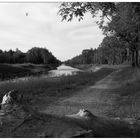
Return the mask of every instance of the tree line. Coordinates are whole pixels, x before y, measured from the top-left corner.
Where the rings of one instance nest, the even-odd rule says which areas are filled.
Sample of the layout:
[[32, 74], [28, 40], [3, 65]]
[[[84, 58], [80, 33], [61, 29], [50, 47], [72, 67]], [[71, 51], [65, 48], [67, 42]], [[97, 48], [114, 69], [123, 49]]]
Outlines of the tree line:
[[13, 64], [18, 63], [26, 63], [41, 64], [58, 64], [61, 62], [50, 52], [49, 51], [49, 50], [45, 48], [34, 47], [32, 48], [25, 53], [21, 51], [18, 49], [16, 49], [16, 51], [11, 50], [7, 51], [4, 51], [0, 50], [0, 63], [9, 63]]
[[120, 42], [117, 38], [113, 37], [105, 37], [102, 42], [97, 49], [87, 49], [83, 50], [81, 54], [65, 62], [66, 64], [70, 65], [85, 64], [117, 64], [131, 63], [131, 56], [130, 51], [124, 46], [126, 45], [125, 42]]
[[[64, 20], [71, 21], [74, 17], [78, 18], [78, 21], [83, 20], [85, 13], [90, 12], [93, 18], [99, 15], [100, 15], [100, 19], [97, 21], [97, 25], [102, 29], [103, 33], [106, 37], [105, 38], [101, 44], [97, 52], [100, 53], [104, 50], [105, 52], [105, 50], [109, 53], [107, 53], [105, 57], [109, 57], [106, 59], [114, 59], [112, 60], [113, 62], [111, 63], [116, 63], [116, 61], [120, 61], [119, 63], [124, 61], [125, 58], [122, 58], [122, 53], [120, 53], [121, 50], [126, 52], [129, 53], [129, 62], [130, 60], [132, 66], [134, 67], [139, 65], [139, 60], [140, 40], [140, 3], [138, 2], [65, 2], [60, 5], [59, 14], [62, 18], [62, 22]], [[116, 40], [119, 40], [116, 42], [121, 42], [120, 43], [119, 46], [115, 45]], [[109, 51], [115, 55], [110, 56], [110, 55]], [[105, 41], [105, 40], [109, 41], [109, 43]], [[98, 59], [100, 60], [101, 55]], [[105, 58], [104, 59], [106, 62]], [[107, 50], [108, 47], [108, 51]]]

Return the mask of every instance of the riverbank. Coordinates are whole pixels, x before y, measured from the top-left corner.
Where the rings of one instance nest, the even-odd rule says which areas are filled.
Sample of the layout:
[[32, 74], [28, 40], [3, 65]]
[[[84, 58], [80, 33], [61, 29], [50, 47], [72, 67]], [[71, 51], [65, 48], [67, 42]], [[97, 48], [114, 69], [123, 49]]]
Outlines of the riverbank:
[[[36, 110], [41, 112], [44, 107], [48, 107], [53, 104], [57, 103], [59, 101], [63, 98], [68, 98], [75, 94], [76, 92], [95, 84], [98, 81], [102, 79], [115, 70], [112, 69], [102, 69], [94, 73], [92, 72], [81, 72], [77, 73], [77, 75], [66, 76], [56, 77], [50, 77], [46, 78], [40, 77], [36, 78], [32, 77], [32, 78], [26, 81], [26, 80], [15, 82], [10, 81], [0, 84], [0, 102], [2, 101], [2, 97], [9, 91], [13, 89], [17, 90], [18, 91], [18, 95], [23, 95], [22, 102], [25, 106], [26, 103], [30, 107]], [[52, 138], [57, 133], [59, 138], [60, 134], [59, 133], [65, 129], [68, 133], [72, 136], [71, 132], [76, 133], [77, 129], [77, 125], [75, 124], [71, 126], [71, 122], [70, 124], [71, 128], [67, 127], [67, 122], [65, 128], [61, 126], [61, 131], [55, 130], [61, 125], [57, 125], [55, 126], [52, 124], [56, 124], [61, 121], [61, 124], [65, 123], [61, 117], [62, 113], [60, 116], [59, 122], [58, 121], [57, 123], [58, 119], [54, 120], [53, 119], [56, 116], [49, 118], [52, 119], [50, 124], [50, 121], [47, 121], [48, 125], [44, 125], [44, 121], [41, 125], [39, 120], [34, 121], [33, 123], [31, 119], [31, 124], [25, 122], [25, 127], [23, 123], [23, 125], [17, 129], [18, 138], [19, 137], [27, 137], [25, 136], [32, 137], [35, 133], [37, 137], [39, 137], [35, 129], [32, 129], [31, 125], [35, 127], [37, 123], [38, 124], [36, 128], [40, 128], [42, 129], [47, 127], [45, 126], [48, 126], [50, 130], [51, 128]], [[9, 122], [8, 124], [4, 124], [0, 126], [1, 130], [0, 135], [3, 137], [9, 137], [14, 136], [15, 133], [8, 132], [13, 128], [13, 122], [12, 125]], [[27, 129], [29, 133], [30, 131], [30, 134], [25, 133], [25, 135], [24, 136], [22, 132], [26, 131], [26, 132]], [[67, 136], [67, 134], [66, 133], [63, 137]], [[44, 129], [48, 131], [50, 131], [48, 129]], [[22, 130], [21, 133], [18, 130]], [[81, 129], [79, 126], [78, 129], [80, 128], [81, 131]]]
[[[94, 73], [92, 72], [80, 72], [76, 75], [67, 76], [55, 77], [47, 77], [49, 78], [41, 77], [33, 77], [26, 81], [26, 80], [15, 82], [10, 81], [4, 82], [0, 84], [0, 99], [2, 100], [3, 95], [10, 90], [14, 89], [18, 90], [20, 94], [24, 94], [23, 95], [24, 100], [34, 104], [39, 104], [43, 102], [44, 102], [43, 100], [40, 99], [44, 98], [48, 99], [50, 100], [47, 100], [45, 101], [48, 104], [51, 102], [55, 102], [59, 97], [67, 97], [72, 95], [76, 91], [86, 87], [92, 85], [96, 82], [100, 80], [109, 74], [114, 70], [112, 69], [102, 69]], [[54, 97], [50, 99], [49, 99], [51, 97]], [[41, 102], [39, 101], [40, 100], [41, 100]]]
[[[134, 69], [130, 67], [123, 68], [116, 69], [106, 68], [102, 68], [95, 72], [85, 71], [87, 72], [80, 72], [76, 75], [68, 76], [54, 77], [44, 78], [42, 77], [29, 79], [28, 81], [20, 81], [16, 83], [11, 82], [0, 84], [0, 100], [7, 91], [14, 89], [18, 90], [19, 94], [23, 94], [23, 103], [27, 103], [29, 109], [32, 108], [37, 110], [34, 113], [40, 112], [46, 120], [42, 120], [38, 119], [34, 121], [32, 119], [25, 123], [21, 126], [16, 129], [16, 134], [19, 137], [34, 137], [32, 136], [39, 137], [45, 137], [48, 133], [48, 137], [70, 137], [78, 131], [81, 127], [76, 123], [71, 123], [71, 119], [66, 123], [63, 118], [65, 116], [77, 113], [81, 109], [86, 109], [90, 111], [95, 117], [92, 121], [87, 124], [82, 120], [84, 126], [82, 128], [88, 130], [86, 126], [92, 130], [93, 130], [93, 137], [135, 137], [139, 136], [137, 128], [139, 128], [137, 121], [139, 124], [140, 110], [139, 112], [140, 102], [140, 86], [139, 88], [140, 80], [140, 69]], [[3, 137], [7, 136], [8, 130], [13, 125], [1, 126], [5, 127], [6, 131], [3, 130], [0, 132]], [[12, 132], [9, 136], [15, 136]], [[42, 128], [40, 132], [38, 128]], [[40, 121], [44, 121], [41, 124]], [[94, 119], [96, 118], [96, 122]]]
[[39, 65], [35, 64], [26, 63], [24, 64], [0, 64], [0, 80], [6, 80], [22, 77], [31, 76], [31, 75], [33, 76], [43, 74], [47, 74], [49, 70], [56, 69], [57, 66], [55, 65], [49, 65], [37, 64]]
[[72, 65], [72, 67], [82, 70], [87, 71], [92, 71], [93, 72], [98, 70], [102, 68], [107, 68], [118, 69], [128, 67], [130, 67], [130, 65], [115, 65], [101, 64], [79, 64], [75, 65]]
[[[87, 86], [82, 86], [85, 88], [80, 88], [77, 90], [73, 90], [73, 94], [69, 94], [71, 95], [67, 97], [62, 97], [56, 102], [48, 106], [47, 105], [43, 107], [41, 105], [40, 110], [45, 113], [49, 113], [57, 115], [61, 115], [72, 114], [78, 112], [79, 109], [82, 108], [89, 110], [94, 114], [98, 116], [111, 117], [111, 118], [128, 119], [136, 119], [136, 120], [140, 118], [140, 109], [139, 111], [140, 105], [140, 70], [139, 68], [125, 67], [121, 67], [123, 68], [115, 69], [110, 73], [103, 78], [101, 75], [103, 74], [104, 68], [103, 68], [98, 71], [93, 73], [94, 75], [95, 76], [89, 75], [85, 81], [85, 84], [87, 79], [87, 83], [91, 80], [95, 79], [95, 82], [87, 84]], [[96, 80], [96, 75], [101, 78], [97, 79]], [[84, 77], [82, 77], [81, 80], [83, 79], [84, 82]], [[45, 102], [46, 98], [45, 100], [44, 98], [44, 104]], [[50, 99], [52, 98], [48, 98], [48, 100]]]
[[[102, 68], [95, 72], [88, 71], [84, 72], [79, 72], [77, 75], [45, 78], [41, 77], [29, 79], [28, 81], [20, 81], [16, 83], [10, 82], [4, 83], [0, 85], [0, 100], [2, 100], [3, 95], [10, 90], [14, 89], [18, 90], [19, 94], [23, 94], [23, 100], [32, 108], [37, 110], [41, 113], [50, 116], [49, 121], [47, 117], [47, 125], [44, 125], [44, 122], [39, 124], [39, 119], [33, 122], [32, 120], [24, 124], [20, 129], [20, 134], [17, 129], [18, 137], [23, 136], [23, 130], [30, 133], [25, 134], [31, 138], [39, 128], [42, 128], [43, 130], [48, 132], [51, 128], [51, 133], [50, 137], [55, 137], [57, 132], [57, 137], [62, 137], [62, 131], [64, 134], [65, 130], [68, 133], [75, 132], [78, 130], [74, 130], [75, 126], [71, 125], [69, 130], [68, 123], [64, 122], [63, 118], [65, 115], [69, 115], [77, 113], [81, 109], [86, 109], [99, 118], [99, 122], [94, 122], [91, 126], [88, 124], [88, 128], [100, 128], [95, 132], [93, 131], [96, 137], [106, 137], [110, 136], [121, 137], [134, 137], [139, 136], [137, 131], [137, 127], [129, 130], [134, 130], [130, 135], [124, 125], [126, 121], [130, 124], [134, 121], [139, 120], [140, 114], [140, 77], [140, 69], [138, 68], [135, 69], [130, 67], [123, 67], [116, 69], [106, 68]], [[113, 124], [112, 118], [114, 120], [122, 121], [122, 123], [117, 123]], [[37, 127], [33, 129], [29, 125], [35, 126], [36, 123], [38, 123]], [[1, 131], [2, 135], [6, 135], [5, 131]], [[105, 131], [100, 133], [101, 128]], [[103, 119], [100, 122], [100, 116]], [[6, 129], [10, 128], [7, 125]], [[117, 127], [116, 131], [113, 129]], [[63, 137], [67, 136], [66, 133]], [[60, 128], [60, 122], [62, 126]], [[49, 130], [45, 128], [49, 128]], [[104, 125], [104, 127], [101, 126]]]

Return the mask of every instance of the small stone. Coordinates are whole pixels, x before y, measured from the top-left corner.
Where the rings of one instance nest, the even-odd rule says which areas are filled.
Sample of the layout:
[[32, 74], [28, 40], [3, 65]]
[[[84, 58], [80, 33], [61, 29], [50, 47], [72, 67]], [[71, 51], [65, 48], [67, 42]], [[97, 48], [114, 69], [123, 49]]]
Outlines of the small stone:
[[96, 117], [89, 111], [84, 109], [80, 109], [78, 113], [77, 114], [67, 115], [65, 116], [78, 118], [82, 118], [86, 119]]
[[1, 105], [7, 104], [11, 102], [12, 100], [11, 96], [10, 95], [11, 92], [9, 92], [3, 96], [3, 99]]

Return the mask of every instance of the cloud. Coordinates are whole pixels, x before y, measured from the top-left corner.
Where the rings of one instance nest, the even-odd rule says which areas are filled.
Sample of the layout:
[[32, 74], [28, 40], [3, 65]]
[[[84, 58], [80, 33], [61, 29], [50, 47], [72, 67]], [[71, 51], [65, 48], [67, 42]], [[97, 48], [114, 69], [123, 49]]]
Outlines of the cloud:
[[[90, 14], [86, 15], [83, 21], [79, 22], [76, 18], [71, 22], [61, 22], [61, 17], [57, 15], [59, 3], [0, 3], [0, 41], [0, 45], [1, 49], [5, 50], [14, 49], [18, 48], [24, 52], [35, 46], [41, 47], [45, 47], [51, 51], [55, 56], [61, 60], [65, 60], [70, 58], [81, 53], [82, 50], [87, 48], [96, 47], [102, 42], [103, 36], [101, 30], [98, 28]], [[25, 14], [28, 13], [28, 16]]]

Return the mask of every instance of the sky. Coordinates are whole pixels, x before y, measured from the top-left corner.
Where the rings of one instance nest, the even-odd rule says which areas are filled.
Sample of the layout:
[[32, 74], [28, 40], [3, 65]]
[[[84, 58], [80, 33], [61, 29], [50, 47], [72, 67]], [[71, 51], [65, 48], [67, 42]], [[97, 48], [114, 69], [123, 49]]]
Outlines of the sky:
[[[0, 3], [0, 49], [4, 50], [8, 50], [10, 49], [14, 50], [17, 48], [22, 51], [25, 52], [33, 47], [42, 47], [46, 48], [61, 61], [64, 61], [73, 57], [77, 55], [81, 54], [83, 49], [96, 48], [98, 47], [104, 37], [101, 31], [95, 23], [96, 19], [93, 19], [91, 15], [88, 12], [80, 23], [77, 19], [72, 20], [71, 22], [61, 21], [61, 17], [57, 14], [59, 7], [60, 3]], [[26, 15], [28, 12], [28, 16]]]

